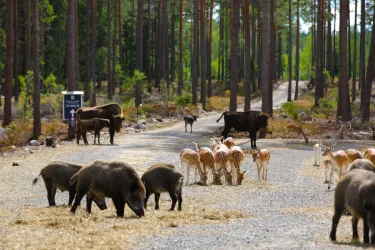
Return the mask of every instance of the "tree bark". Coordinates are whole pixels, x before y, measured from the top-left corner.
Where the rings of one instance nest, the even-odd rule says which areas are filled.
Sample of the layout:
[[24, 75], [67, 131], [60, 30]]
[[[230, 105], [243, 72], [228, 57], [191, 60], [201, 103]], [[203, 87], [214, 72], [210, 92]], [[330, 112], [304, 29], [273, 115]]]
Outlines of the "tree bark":
[[12, 67], [13, 69], [13, 47], [14, 25], [14, 0], [7, 0], [6, 11], [6, 21], [7, 25], [6, 38], [6, 52], [5, 73], [4, 96], [4, 117], [2, 125], [4, 127], [9, 125], [12, 121], [11, 101], [12, 97], [12, 86], [13, 72]]
[[19, 81], [18, 77], [19, 73], [18, 66], [19, 61], [18, 60], [18, 45], [19, 41], [18, 28], [18, 0], [15, 0], [14, 3], [14, 92], [15, 102], [18, 103], [19, 91]]
[[181, 95], [183, 88], [183, 15], [183, 0], [180, 0], [179, 5], [179, 49], [178, 68], [178, 87], [177, 94], [180, 95]]
[[327, 64], [327, 70], [328, 70], [330, 75], [332, 76], [333, 69], [332, 64], [332, 54], [333, 56], [332, 47], [332, 43], [331, 24], [331, 14], [330, 16], [331, 10], [331, 1], [327, 1], [328, 3], [328, 12], [329, 14], [327, 18], [328, 19], [327, 22], [327, 54], [326, 58]]
[[207, 65], [207, 81], [208, 79], [207, 94], [208, 98], [210, 98], [212, 95], [212, 51], [212, 30], [213, 18], [213, 14], [214, 0], [211, 0], [210, 3], [210, 8], [209, 27], [208, 45], [207, 60], [208, 60]]
[[324, 21], [324, 1], [322, 0], [318, 0], [318, 14], [317, 23], [316, 52], [316, 56], [315, 77], [316, 78], [315, 85], [315, 107], [319, 106], [319, 101], [323, 96], [323, 85], [324, 77], [323, 79], [324, 59], [324, 48], [323, 37], [324, 29], [323, 25]]
[[331, 78], [333, 79], [335, 75], [336, 71], [337, 62], [335, 57], [336, 53], [336, 20], [337, 8], [337, 4], [336, 0], [334, 0], [334, 23], [333, 40], [332, 63], [332, 67]]
[[[199, 19], [198, 0], [194, 0], [193, 23], [193, 51], [192, 62], [198, 57], [198, 41], [199, 33], [198, 25]], [[198, 77], [198, 66], [196, 63], [192, 63], [191, 67], [192, 67], [192, 101], [194, 105], [198, 102], [197, 97]]]
[[25, 24], [24, 22], [25, 28], [25, 71], [25, 75], [27, 75], [27, 71], [31, 70], [31, 16], [30, 18], [31, 3], [30, 5], [31, 0], [25, 0], [25, 5], [24, 9], [25, 17]]
[[206, 34], [205, 23], [206, 25], [205, 16], [205, 0], [200, 0], [200, 49], [201, 69], [200, 71], [201, 75], [200, 74], [201, 82], [201, 101], [203, 109], [205, 109], [206, 101], [206, 71], [207, 67], [206, 58]]
[[287, 101], [290, 102], [292, 101], [291, 93], [292, 91], [292, 25], [291, 6], [291, 0], [288, 0], [288, 6], [289, 4], [288, 11], [289, 28], [288, 37], [288, 76], [289, 80], [288, 89], [288, 94]]
[[[136, 67], [141, 73], [143, 70], [143, 14], [144, 4], [143, 0], [138, 0], [137, 12], [137, 16], [136, 37], [136, 48], [137, 54]], [[142, 102], [142, 81], [138, 81], [136, 84], [136, 100], [135, 104], [137, 108]]]
[[107, 87], [107, 96], [109, 100], [112, 100], [113, 96], [112, 89], [112, 70], [111, 65], [112, 59], [111, 61], [112, 56], [111, 45], [111, 20], [111, 0], [107, 0], [107, 82], [108, 80]]
[[368, 60], [367, 69], [367, 74], [365, 84], [363, 87], [362, 95], [364, 96], [363, 99], [363, 104], [362, 121], [364, 122], [369, 121], [370, 115], [370, 102], [372, 86], [372, 83], [375, 77], [375, 15], [373, 15], [372, 30], [370, 49]]
[[116, 70], [116, 66], [117, 56], [116, 58], [117, 52], [116, 54], [117, 46], [117, 10], [116, 12], [117, 5], [117, 1], [115, 0], [113, 2], [113, 14], [114, 18], [113, 25], [113, 36], [112, 41], [113, 45], [112, 50], [113, 50], [112, 55], [112, 74], [111, 72], [112, 78], [112, 93], [113, 97], [116, 93], [115, 90], [117, 86]]
[[33, 62], [34, 70], [34, 98], [33, 102], [34, 106], [33, 117], [33, 138], [38, 139], [41, 134], [41, 125], [40, 102], [40, 81], [39, 58], [39, 4], [39, 0], [34, 0], [33, 13], [34, 24], [33, 31], [34, 34], [33, 39], [33, 56], [34, 64]]
[[354, 22], [355, 20], [354, 29], [354, 45], [353, 52], [354, 50], [353, 61], [353, 70], [352, 87], [352, 101], [354, 105], [354, 101], [355, 103], [357, 93], [356, 89], [356, 85], [357, 67], [357, 0], [355, 0], [355, 11]]
[[261, 76], [262, 78], [261, 82], [262, 94], [262, 111], [267, 113], [272, 116], [273, 112], [272, 107], [272, 82], [270, 78], [270, 46], [271, 48], [270, 39], [270, 0], [262, 1], [261, 6], [263, 15], [262, 22], [262, 39], [261, 46], [262, 64], [261, 62], [262, 72]]
[[300, 32], [300, 28], [299, 9], [299, 0], [297, 0], [296, 5], [296, 14], [297, 18], [296, 33], [296, 49], [295, 68], [295, 82], [296, 80], [295, 87], [295, 93], [294, 100], [297, 100], [298, 98], [299, 90], [298, 92], [299, 86], [299, 72], [300, 54]]
[[250, 96], [251, 74], [251, 67], [250, 48], [251, 44], [250, 35], [250, 31], [249, 4], [249, 0], [244, 0], [244, 33], [245, 37], [244, 38], [245, 42], [244, 46], [245, 56], [244, 60], [245, 62], [244, 91], [244, 100], [245, 98], [244, 107], [244, 111], [249, 110], [250, 110], [251, 106], [250, 101]]
[[238, 54], [238, 35], [240, 23], [239, 20], [239, 14], [240, 4], [239, 0], [232, 0], [231, 11], [231, 71], [230, 94], [230, 102], [229, 111], [234, 112], [237, 110], [237, 89], [238, 73], [238, 69], [239, 67], [237, 58]]
[[349, 5], [347, 0], [340, 0], [340, 22], [339, 45], [339, 55], [340, 69], [338, 93], [339, 94], [338, 99], [337, 113], [337, 117], [342, 117], [342, 121], [351, 121], [351, 115], [349, 95], [348, 73], [347, 60], [347, 45], [348, 19]]
[[91, 25], [91, 9], [90, 4], [91, 6], [91, 0], [87, 0], [86, 5], [86, 20], [85, 49], [85, 59], [84, 76], [85, 80], [84, 81], [84, 100], [86, 103], [89, 99], [91, 95], [90, 94], [90, 82], [91, 78], [90, 74], [91, 72], [90, 59], [90, 45], [91, 41], [90, 37]]
[[365, 28], [366, 22], [366, 15], [365, 4], [365, 0], [361, 0], [361, 11], [360, 32], [360, 63], [359, 88], [362, 89], [361, 93], [361, 97], [360, 110], [363, 111], [364, 103], [363, 96], [364, 98], [363, 92], [363, 88], [365, 84], [366, 71], [365, 66], [365, 50], [366, 30], [366, 26]]
[[92, 92], [90, 106], [96, 106], [96, 76], [95, 72], [96, 66], [96, 0], [91, 0], [91, 13], [90, 17], [91, 19], [90, 24], [91, 22], [91, 41], [90, 62], [91, 60], [90, 67], [90, 75], [92, 84]]
[[67, 83], [67, 90], [70, 91], [74, 91], [75, 89], [76, 73], [75, 62], [74, 64], [75, 58], [75, 18], [74, 5], [76, 5], [77, 1], [78, 0], [69, 0], [68, 3], [67, 19], [66, 23], [66, 27], [67, 33], [66, 32], [67, 46], [66, 44], [67, 53], [66, 51], [67, 57], [66, 65]]
[[175, 11], [176, 7], [176, 3], [175, 0], [172, 0], [171, 3], [171, 45], [171, 61], [170, 66], [171, 78], [171, 82], [174, 82], [175, 78], [175, 73], [176, 55], [176, 38], [175, 31], [176, 15]]

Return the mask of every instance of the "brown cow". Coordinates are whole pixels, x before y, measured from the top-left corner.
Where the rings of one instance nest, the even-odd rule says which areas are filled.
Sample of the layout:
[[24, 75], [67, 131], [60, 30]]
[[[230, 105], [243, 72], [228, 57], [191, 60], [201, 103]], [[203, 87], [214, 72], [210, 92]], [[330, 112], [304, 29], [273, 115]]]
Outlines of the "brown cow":
[[224, 116], [225, 125], [222, 134], [225, 138], [227, 138], [229, 131], [233, 128], [238, 131], [248, 131], [251, 142], [251, 148], [253, 149], [257, 148], [256, 145], [256, 134], [259, 129], [263, 128], [267, 128], [268, 124], [269, 115], [263, 112], [259, 111], [253, 111], [249, 111], [241, 112], [228, 112], [230, 111], [223, 112], [222, 116], [216, 121], [218, 122]]
[[94, 118], [99, 118], [108, 119], [110, 122], [109, 132], [110, 134], [110, 143], [113, 144], [114, 142], [113, 138], [114, 138], [115, 131], [119, 132], [121, 131], [122, 123], [125, 119], [123, 116], [121, 108], [118, 104], [108, 104], [103, 106], [93, 107], [83, 107], [77, 110], [76, 114], [77, 122], [77, 144], [79, 144], [80, 130], [80, 120], [90, 120]]

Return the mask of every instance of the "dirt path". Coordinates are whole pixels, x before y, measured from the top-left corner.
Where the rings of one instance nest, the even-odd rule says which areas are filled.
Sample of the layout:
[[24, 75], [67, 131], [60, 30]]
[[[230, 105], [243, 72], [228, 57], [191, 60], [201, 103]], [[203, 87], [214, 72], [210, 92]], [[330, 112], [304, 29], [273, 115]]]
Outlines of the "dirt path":
[[[152, 210], [153, 200], [149, 205], [145, 218], [136, 219], [126, 207], [126, 219], [118, 219], [114, 217], [114, 209], [108, 199], [109, 209], [102, 212], [95, 207], [91, 216], [85, 214], [83, 204], [78, 214], [74, 216], [70, 215], [67, 207], [47, 208], [46, 192], [42, 181], [32, 188], [31, 182], [38, 175], [41, 168], [53, 160], [64, 160], [85, 164], [96, 159], [115, 160], [124, 160], [133, 165], [140, 175], [148, 167], [157, 162], [167, 162], [179, 166], [179, 152], [186, 147], [193, 148], [192, 142], [196, 141], [202, 146], [208, 146], [210, 142], [209, 135], [214, 131], [219, 131], [224, 122], [216, 123], [220, 113], [198, 119], [193, 128], [194, 134], [184, 133], [184, 124], [180, 123], [163, 129], [135, 134], [116, 134], [115, 139], [116, 145], [86, 146], [69, 143], [57, 149], [36, 150], [31, 154], [26, 152], [20, 155], [0, 159], [0, 245], [0, 249], [19, 248], [43, 249], [58, 248], [86, 248], [185, 249], [254, 249], [267, 249], [271, 248], [286, 249], [318, 249], [354, 248], [358, 245], [350, 243], [351, 228], [348, 216], [340, 222], [337, 239], [345, 245], [333, 244], [327, 240], [331, 224], [333, 194], [324, 183], [324, 171], [322, 167], [313, 167], [312, 145], [306, 145], [301, 142], [280, 140], [259, 140], [258, 147], [270, 149], [269, 179], [267, 183], [258, 183], [254, 164], [248, 154], [242, 168], [247, 171], [243, 186], [188, 186], [183, 188], [183, 212], [166, 212], [170, 204], [168, 195], [162, 195], [160, 212]], [[362, 149], [372, 145], [372, 142], [359, 142], [339, 143], [338, 149], [353, 147]], [[67, 193], [57, 193], [56, 204], [67, 204]], [[235, 140], [248, 153], [249, 147], [248, 140]], [[286, 97], [285, 92], [280, 91], [278, 98]], [[102, 142], [110, 141], [108, 137], [103, 137]], [[17, 162], [20, 166], [12, 166], [12, 162]], [[254, 103], [253, 108], [260, 103]]]

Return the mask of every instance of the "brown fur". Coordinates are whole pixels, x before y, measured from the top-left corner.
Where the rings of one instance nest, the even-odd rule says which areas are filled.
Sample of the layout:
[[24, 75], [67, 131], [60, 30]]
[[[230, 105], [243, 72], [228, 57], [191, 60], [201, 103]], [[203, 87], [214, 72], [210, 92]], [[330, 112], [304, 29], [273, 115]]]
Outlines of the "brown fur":
[[80, 135], [82, 135], [85, 145], [88, 145], [87, 137], [86, 136], [86, 132], [92, 130], [94, 131], [94, 144], [96, 144], [96, 139], [98, 136], [98, 144], [100, 144], [100, 131], [105, 127], [110, 127], [110, 123], [108, 119], [94, 118], [90, 120], [81, 120], [80, 123], [80, 129], [77, 135], [77, 144], [79, 144]]
[[332, 227], [330, 237], [331, 241], [336, 241], [336, 230], [341, 216], [346, 209], [352, 216], [353, 241], [359, 238], [357, 226], [359, 218], [363, 218], [364, 230], [363, 235], [364, 243], [369, 243], [369, 231], [371, 231], [371, 244], [375, 244], [375, 199], [374, 195], [375, 191], [375, 173], [361, 169], [353, 169], [341, 178], [338, 183], [335, 190], [334, 213], [332, 221]]
[[195, 145], [199, 155], [200, 161], [203, 167], [203, 168], [205, 172], [207, 165], [210, 169], [213, 177], [213, 182], [212, 184], [216, 185], [220, 185], [222, 184], [221, 179], [221, 172], [216, 170], [215, 167], [215, 160], [213, 152], [208, 148], [206, 147], [199, 147], [198, 143], [194, 142]]
[[186, 185], [190, 184], [189, 183], [189, 177], [190, 167], [194, 167], [198, 172], [200, 176], [200, 184], [205, 185], [207, 185], [207, 172], [201, 168], [199, 154], [193, 150], [191, 149], [184, 149], [180, 152], [180, 156], [181, 166], [186, 163], [187, 167], [187, 172]]
[[160, 193], [164, 192], [168, 192], [170, 196], [172, 201], [172, 205], [170, 210], [173, 211], [178, 200], [178, 210], [181, 210], [182, 199], [182, 195], [183, 175], [175, 170], [174, 167], [172, 169], [170, 164], [157, 164], [152, 166], [142, 175], [141, 179], [143, 182], [146, 189], [146, 197], [144, 201], [144, 208], [147, 208], [147, 202], [151, 194], [155, 194], [155, 209], [158, 210], [159, 208], [159, 203]]
[[348, 149], [345, 151], [349, 159], [349, 162], [353, 162], [358, 159], [362, 159], [361, 153], [358, 150], [354, 149]]
[[98, 118], [108, 119], [110, 122], [110, 126], [109, 130], [110, 136], [110, 143], [113, 144], [114, 142], [113, 138], [115, 133], [115, 131], [120, 132], [121, 128], [121, 124], [125, 119], [123, 116], [121, 108], [118, 104], [108, 104], [103, 106], [93, 107], [82, 107], [76, 111], [77, 127], [77, 144], [79, 143], [80, 127], [80, 121], [89, 119]]
[[[76, 187], [75, 183], [70, 184], [69, 179], [77, 173], [82, 167], [81, 165], [59, 161], [54, 161], [45, 167], [40, 171], [40, 175], [43, 179], [47, 190], [47, 196], [50, 206], [56, 206], [55, 199], [56, 190], [59, 189], [63, 192], [65, 191], [69, 191], [69, 200], [68, 205], [72, 204], [74, 197], [76, 193]], [[97, 204], [100, 209], [106, 209], [105, 199], [95, 199], [95, 203]], [[33, 180], [32, 184], [35, 185], [38, 180], [38, 176]]]
[[365, 151], [364, 156], [365, 157], [363, 158], [368, 159], [375, 165], [375, 149], [373, 148], [369, 148]]
[[107, 197], [111, 197], [116, 208], [117, 216], [122, 217], [124, 216], [124, 208], [126, 203], [138, 216], [144, 216], [144, 209], [145, 187], [134, 169], [126, 163], [120, 162], [116, 162], [94, 161], [94, 162], [84, 167], [79, 171], [77, 179], [77, 193], [71, 211], [74, 214], [83, 197], [87, 192], [87, 211], [91, 213], [91, 204], [93, 197], [103, 198]]
[[242, 182], [244, 178], [244, 175], [246, 171], [242, 172], [241, 171], [241, 165], [244, 159], [244, 154], [240, 147], [238, 146], [232, 146], [229, 150], [229, 159], [232, 166], [232, 170], [234, 168], [236, 173], [237, 181], [236, 180], [236, 185], [241, 185]]
[[375, 173], [375, 166], [370, 160], [366, 159], [358, 159], [354, 161], [353, 162], [349, 168], [348, 168], [347, 172], [348, 172], [355, 169], [361, 169], [373, 172]]

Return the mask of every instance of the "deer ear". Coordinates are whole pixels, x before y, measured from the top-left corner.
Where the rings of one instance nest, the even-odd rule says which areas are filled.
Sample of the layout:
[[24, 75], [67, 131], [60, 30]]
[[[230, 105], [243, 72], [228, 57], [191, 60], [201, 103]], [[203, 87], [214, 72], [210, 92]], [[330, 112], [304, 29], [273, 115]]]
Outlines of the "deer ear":
[[371, 210], [372, 208], [372, 204], [366, 199], [364, 199], [364, 207], [367, 212]]

